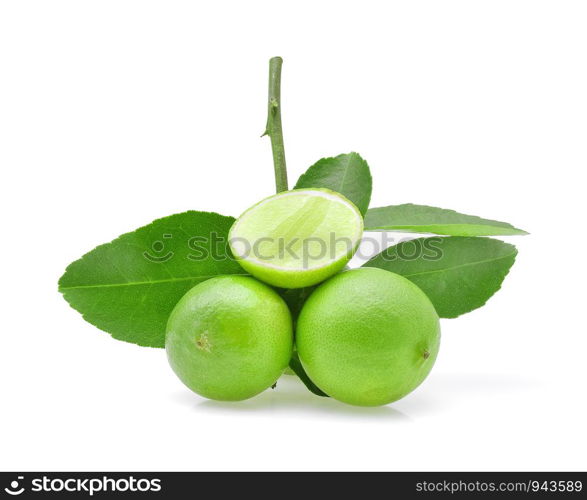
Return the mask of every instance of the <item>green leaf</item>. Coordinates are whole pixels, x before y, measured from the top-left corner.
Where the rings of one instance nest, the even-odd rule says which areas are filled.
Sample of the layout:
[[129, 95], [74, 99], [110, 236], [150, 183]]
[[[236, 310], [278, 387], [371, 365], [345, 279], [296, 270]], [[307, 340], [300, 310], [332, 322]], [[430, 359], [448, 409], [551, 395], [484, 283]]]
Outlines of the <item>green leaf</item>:
[[403, 242], [387, 249], [364, 264], [368, 267], [378, 267], [404, 276], [420, 287], [430, 298], [440, 317], [453, 318], [483, 306], [490, 297], [498, 290], [514, 262], [517, 252], [516, 248], [512, 245], [495, 239], [471, 237], [458, 237], [442, 237], [420, 238]]
[[295, 327], [299, 314], [305, 302], [317, 286], [311, 286], [297, 289], [277, 289], [277, 291], [287, 304], [290, 310]]
[[367, 212], [371, 196], [372, 186], [372, 180], [368, 164], [359, 154], [353, 152], [329, 158], [323, 158], [309, 168], [299, 179], [294, 189], [305, 188], [327, 188], [342, 194], [356, 205], [363, 215]]
[[59, 290], [72, 307], [82, 314], [86, 321], [111, 334], [114, 338], [144, 346], [164, 347], [165, 329], [169, 314], [178, 301], [190, 288], [207, 279], [222, 274], [246, 274], [234, 260], [228, 248], [227, 235], [234, 219], [214, 213], [189, 211], [156, 220], [148, 225], [123, 235], [111, 242], [99, 246], [68, 266], [59, 283]]
[[292, 370], [300, 379], [308, 389], [309, 391], [318, 396], [325, 397], [330, 397], [318, 388], [311, 380], [306, 373], [299, 359], [297, 352], [294, 352], [291, 360], [289, 365]]
[[452, 210], [422, 205], [402, 204], [403, 205], [389, 206], [369, 209], [365, 217], [365, 231], [394, 231], [426, 233], [454, 236], [484, 236], [507, 235], [523, 235], [528, 233], [515, 227], [508, 223], [462, 214]]

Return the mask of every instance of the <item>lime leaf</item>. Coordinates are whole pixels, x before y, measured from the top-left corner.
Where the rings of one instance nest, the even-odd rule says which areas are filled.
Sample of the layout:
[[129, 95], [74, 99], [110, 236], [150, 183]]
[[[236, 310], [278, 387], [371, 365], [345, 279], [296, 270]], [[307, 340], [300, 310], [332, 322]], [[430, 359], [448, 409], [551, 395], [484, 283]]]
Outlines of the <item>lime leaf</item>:
[[404, 276], [420, 287], [430, 298], [440, 317], [453, 318], [483, 306], [490, 297], [498, 290], [514, 262], [518, 250], [512, 245], [495, 239], [471, 237], [456, 237], [443, 237], [420, 238], [400, 243], [385, 250], [363, 265], [370, 267], [378, 267]]
[[508, 223], [462, 214], [452, 210], [422, 205], [404, 204], [400, 205], [381, 207], [369, 209], [365, 217], [365, 231], [394, 231], [426, 233], [454, 236], [484, 236], [507, 235], [524, 235], [528, 233], [515, 227]]
[[111, 242], [99, 246], [68, 266], [59, 283], [59, 290], [72, 307], [82, 314], [86, 321], [111, 334], [114, 338], [143, 346], [164, 347], [165, 329], [169, 314], [181, 297], [195, 285], [211, 277], [223, 274], [246, 274], [233, 258], [228, 248], [227, 235], [234, 219], [214, 213], [189, 211], [156, 220], [148, 225], [123, 235]]
[[325, 397], [330, 397], [318, 388], [311, 380], [305, 371], [299, 359], [297, 352], [294, 351], [293, 355], [290, 362], [289, 366], [293, 372], [297, 375], [304, 384], [309, 391], [318, 396]]
[[317, 286], [312, 286], [310, 287], [291, 289], [277, 289], [277, 291], [287, 304], [290, 310], [294, 322], [294, 326], [305, 302]]
[[307, 188], [328, 188], [343, 195], [355, 204], [364, 216], [367, 211], [371, 197], [372, 185], [372, 179], [368, 164], [359, 154], [353, 152], [329, 158], [323, 158], [309, 168], [299, 179], [294, 189]]

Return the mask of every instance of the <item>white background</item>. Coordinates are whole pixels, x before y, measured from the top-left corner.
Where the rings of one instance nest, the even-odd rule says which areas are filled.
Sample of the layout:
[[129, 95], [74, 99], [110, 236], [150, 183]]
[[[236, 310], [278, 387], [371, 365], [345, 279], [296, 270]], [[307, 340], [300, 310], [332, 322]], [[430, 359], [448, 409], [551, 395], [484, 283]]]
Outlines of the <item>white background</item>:
[[[0, 470], [510, 470], [587, 469], [586, 441], [585, 192], [587, 113], [587, 4], [579, 1], [414, 1], [410, 2], [276, 1], [20, 1], [0, 3], [0, 144], [2, 235], [0, 382]], [[283, 55], [283, 116], [291, 184], [317, 158], [356, 150], [369, 161], [374, 179], [373, 206], [410, 202], [434, 205], [509, 222], [530, 232], [531, 236], [504, 238], [520, 247], [518, 259], [500, 292], [483, 308], [457, 319], [442, 321], [443, 335], [440, 357], [428, 380], [416, 392], [388, 407], [361, 409], [313, 396], [291, 377], [255, 399], [233, 405], [206, 401], [185, 389], [168, 367], [164, 352], [119, 342], [88, 324], [57, 293], [57, 281], [67, 264], [93, 247], [162, 216], [194, 208], [235, 215], [274, 190], [269, 142], [259, 137], [264, 128], [268, 58]]]

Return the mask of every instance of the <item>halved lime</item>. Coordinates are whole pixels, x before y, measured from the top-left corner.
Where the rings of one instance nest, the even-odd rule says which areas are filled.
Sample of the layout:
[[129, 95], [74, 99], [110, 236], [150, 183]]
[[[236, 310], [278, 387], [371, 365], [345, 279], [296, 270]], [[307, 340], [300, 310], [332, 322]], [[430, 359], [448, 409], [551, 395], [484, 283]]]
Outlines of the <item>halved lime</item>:
[[343, 269], [356, 250], [361, 238], [363, 229], [363, 218], [355, 205], [343, 196], [327, 189], [301, 189], [280, 193], [265, 199], [247, 210], [236, 220], [229, 233], [229, 243], [233, 253], [243, 268], [258, 279], [275, 286], [286, 288], [298, 288], [314, 285]]

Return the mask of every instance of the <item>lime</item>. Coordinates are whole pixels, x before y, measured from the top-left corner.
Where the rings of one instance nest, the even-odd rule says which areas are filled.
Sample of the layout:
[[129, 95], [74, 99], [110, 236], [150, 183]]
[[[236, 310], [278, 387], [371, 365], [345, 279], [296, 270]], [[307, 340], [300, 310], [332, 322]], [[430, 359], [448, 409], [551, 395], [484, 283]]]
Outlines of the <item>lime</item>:
[[378, 268], [361, 268], [340, 273], [318, 287], [308, 299], [303, 307], [297, 322], [296, 345], [301, 362], [312, 381], [329, 396], [346, 403], [364, 406], [384, 405], [401, 398], [411, 392], [426, 378], [434, 363], [438, 352], [440, 337], [439, 319], [431, 302], [417, 286], [402, 276]]
[[229, 235], [229, 242], [233, 253], [243, 268], [257, 278], [272, 285], [284, 288], [299, 288], [314, 285], [343, 269], [354, 253], [361, 239], [363, 228], [362, 216], [354, 204], [338, 193], [325, 189], [299, 189], [285, 192], [266, 198], [243, 213], [232, 226]]
[[230, 401], [247, 399], [263, 391], [274, 384], [287, 366], [292, 354], [293, 337], [291, 316], [287, 305], [273, 289], [251, 277], [241, 276], [220, 276], [198, 284], [183, 296], [173, 310], [168, 321], [165, 346], [169, 363], [176, 374], [184, 384], [199, 395], [212, 399]]

